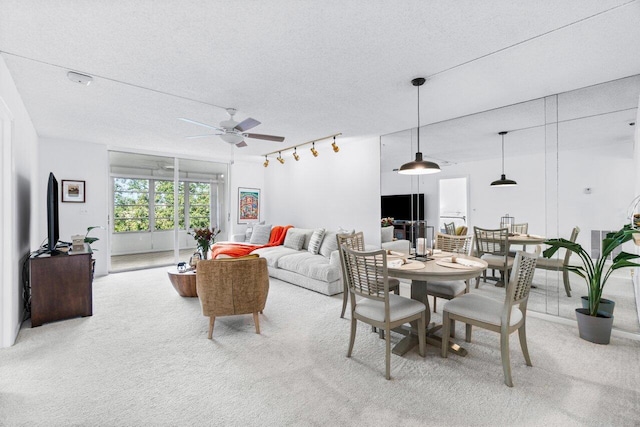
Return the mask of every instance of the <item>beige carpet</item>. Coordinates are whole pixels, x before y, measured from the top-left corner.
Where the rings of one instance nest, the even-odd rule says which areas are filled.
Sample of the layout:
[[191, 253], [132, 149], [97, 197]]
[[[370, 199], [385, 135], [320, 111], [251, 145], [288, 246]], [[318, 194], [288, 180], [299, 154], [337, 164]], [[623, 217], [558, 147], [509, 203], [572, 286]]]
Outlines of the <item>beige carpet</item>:
[[470, 351], [467, 357], [440, 358], [435, 347], [429, 346], [424, 360], [413, 350], [403, 357], [392, 356], [392, 381], [384, 380], [384, 344], [365, 324], [359, 327], [352, 359], [346, 357], [350, 321], [338, 318], [342, 296], [328, 297], [273, 279], [265, 313], [261, 318], [262, 335], [255, 335], [251, 315], [217, 319], [212, 342], [206, 338], [208, 322], [200, 313], [199, 300], [179, 297], [168, 281], [165, 268], [109, 275], [94, 282], [94, 316], [46, 324], [37, 328], [23, 327], [13, 348], [0, 349], [0, 426], [66, 426], [217, 425], [229, 426], [336, 425], [390, 426], [457, 425], [640, 425], [640, 342], [613, 337], [609, 346], [599, 346], [580, 339], [575, 328], [530, 317], [528, 323], [529, 347], [534, 367], [525, 367], [516, 336], [511, 338], [514, 388], [504, 386], [497, 334], [474, 330], [474, 343], [463, 345]]

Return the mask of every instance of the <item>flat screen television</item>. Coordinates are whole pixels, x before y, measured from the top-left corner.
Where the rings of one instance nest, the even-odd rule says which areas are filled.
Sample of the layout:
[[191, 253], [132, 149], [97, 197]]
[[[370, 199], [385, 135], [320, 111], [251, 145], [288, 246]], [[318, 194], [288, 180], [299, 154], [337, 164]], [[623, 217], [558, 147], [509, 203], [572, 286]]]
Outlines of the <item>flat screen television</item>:
[[391, 217], [398, 221], [423, 220], [425, 217], [425, 213], [424, 194], [402, 194], [400, 195], [391, 195], [381, 196], [381, 213], [383, 218]]
[[47, 236], [48, 238], [47, 251], [53, 255], [59, 253], [56, 249], [57, 243], [59, 239], [59, 228], [58, 205], [58, 183], [53, 173], [49, 174], [47, 189]]

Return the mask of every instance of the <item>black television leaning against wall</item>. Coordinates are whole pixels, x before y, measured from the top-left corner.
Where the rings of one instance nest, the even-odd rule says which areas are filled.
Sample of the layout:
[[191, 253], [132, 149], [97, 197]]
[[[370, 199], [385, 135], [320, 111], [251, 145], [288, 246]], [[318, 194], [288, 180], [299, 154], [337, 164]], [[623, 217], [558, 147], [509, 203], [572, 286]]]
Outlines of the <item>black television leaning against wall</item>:
[[420, 220], [425, 218], [424, 194], [403, 194], [399, 195], [391, 195], [381, 196], [381, 213], [383, 218], [391, 217], [398, 221]]
[[57, 243], [59, 239], [58, 201], [58, 183], [52, 172], [49, 176], [47, 188], [47, 231], [48, 240], [47, 251], [53, 255], [59, 253], [56, 249]]

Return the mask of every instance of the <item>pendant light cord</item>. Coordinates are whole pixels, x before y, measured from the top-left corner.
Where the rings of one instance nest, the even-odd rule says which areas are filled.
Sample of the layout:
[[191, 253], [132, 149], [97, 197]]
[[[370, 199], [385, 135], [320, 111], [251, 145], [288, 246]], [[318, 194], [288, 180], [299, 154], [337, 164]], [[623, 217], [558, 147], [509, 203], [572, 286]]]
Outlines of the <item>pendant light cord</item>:
[[420, 152], [420, 86], [417, 86], [418, 90], [417, 103], [418, 122], [417, 135], [417, 152]]
[[504, 168], [504, 134], [500, 135], [502, 136], [502, 175], [505, 175]]

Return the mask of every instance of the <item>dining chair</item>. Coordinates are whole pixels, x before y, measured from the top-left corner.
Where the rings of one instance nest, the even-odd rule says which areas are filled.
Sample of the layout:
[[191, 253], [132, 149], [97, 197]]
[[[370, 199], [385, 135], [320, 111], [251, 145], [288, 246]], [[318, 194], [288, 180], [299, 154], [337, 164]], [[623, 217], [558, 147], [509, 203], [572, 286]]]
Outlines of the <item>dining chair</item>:
[[455, 224], [456, 223], [453, 222], [449, 223], [444, 223], [446, 235], [447, 234], [452, 235], [456, 235]]
[[[500, 333], [500, 340], [501, 358], [505, 383], [509, 388], [513, 386], [511, 371], [509, 348], [509, 340], [510, 334], [517, 330], [521, 347], [527, 367], [532, 365], [528, 350], [526, 338], [526, 314], [527, 304], [537, 259], [540, 253], [540, 247], [538, 244], [534, 253], [519, 251], [516, 256], [511, 276], [506, 289], [506, 295], [503, 301], [498, 300], [476, 293], [466, 294], [445, 303], [443, 309], [443, 318], [442, 337], [450, 336], [450, 328], [455, 327], [455, 321], [460, 321], [466, 324], [466, 342], [471, 342], [472, 328], [474, 326]], [[448, 340], [443, 339], [441, 349], [441, 356], [446, 359], [449, 347]]]
[[[569, 272], [566, 268], [569, 264], [572, 251], [567, 249], [563, 258], [550, 258], [540, 257], [537, 262], [536, 268], [546, 270], [558, 271], [563, 270], [563, 282], [566, 293], [568, 297], [571, 297], [571, 289], [569, 277]], [[577, 226], [573, 228], [569, 241], [575, 242], [581, 229]]]
[[[514, 258], [509, 255], [508, 228], [494, 229], [486, 229], [478, 227], [474, 227], [474, 233], [476, 245], [476, 256], [484, 260], [488, 263], [488, 268], [500, 271], [501, 281], [495, 284], [500, 287], [505, 286], [505, 281], [509, 278], [509, 273], [513, 265]], [[480, 278], [476, 278], [476, 288], [479, 287]], [[483, 279], [486, 284], [486, 269], [483, 273]]]
[[[441, 298], [450, 300], [458, 296], [469, 292], [470, 280], [462, 281], [427, 281], [426, 290], [427, 295], [433, 296], [433, 312], [436, 312], [436, 304], [437, 298]], [[447, 252], [459, 254], [469, 255], [472, 247], [472, 235], [460, 236], [437, 233], [435, 248]]]
[[345, 279], [349, 291], [351, 306], [351, 326], [350, 339], [347, 357], [351, 357], [354, 344], [358, 320], [384, 330], [386, 350], [385, 355], [385, 378], [390, 379], [390, 367], [391, 349], [390, 330], [411, 321], [416, 321], [418, 326], [419, 352], [420, 356], [424, 357], [425, 353], [426, 329], [426, 305], [422, 302], [390, 293], [387, 266], [387, 254], [385, 250], [365, 251], [350, 250], [345, 243], [339, 247], [344, 263]]
[[[510, 229], [511, 233], [522, 234], [527, 234], [528, 232], [528, 223], [521, 223], [517, 224], [512, 224]], [[510, 248], [509, 252], [509, 256], [515, 257], [515, 255], [517, 251], [516, 249]], [[520, 250], [526, 251], [526, 245], [522, 245], [522, 249]]]
[[[365, 246], [363, 232], [356, 232], [358, 233], [344, 234], [336, 234], [336, 236], [338, 247], [341, 247], [344, 243], [348, 248], [360, 251], [365, 251]], [[345, 278], [344, 261], [342, 258], [342, 252], [340, 252], [343, 280], [343, 303], [340, 318], [344, 318], [346, 310], [349, 293]], [[395, 278], [389, 278], [389, 284], [390, 288], [395, 294], [399, 294], [399, 280]]]

